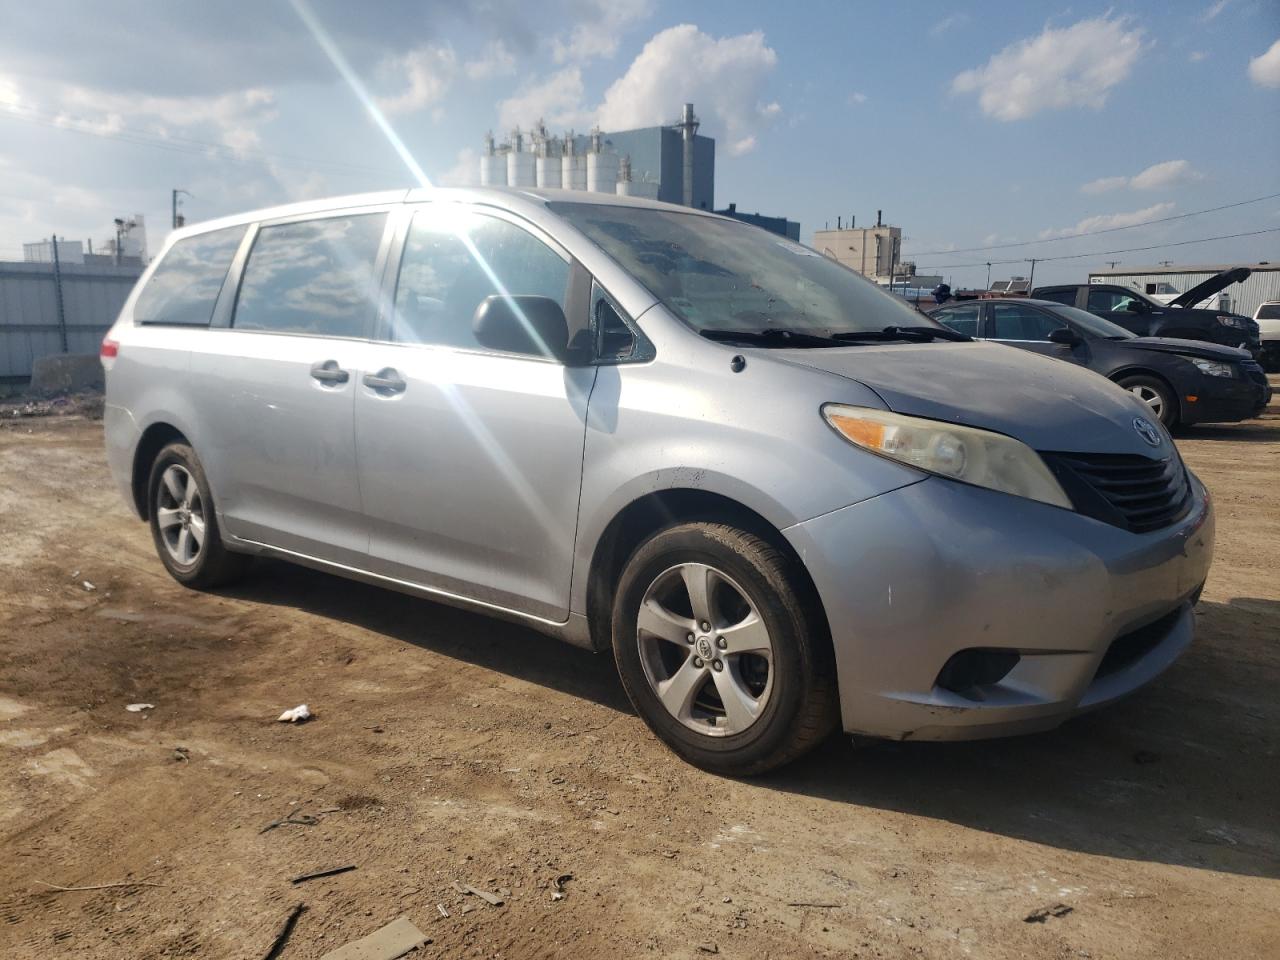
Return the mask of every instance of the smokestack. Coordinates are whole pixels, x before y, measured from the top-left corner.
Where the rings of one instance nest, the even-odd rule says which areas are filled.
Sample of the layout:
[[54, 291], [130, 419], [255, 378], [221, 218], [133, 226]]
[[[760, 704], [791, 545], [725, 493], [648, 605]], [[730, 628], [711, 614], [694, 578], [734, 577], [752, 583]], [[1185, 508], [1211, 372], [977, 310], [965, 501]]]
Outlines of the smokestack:
[[882, 224], [882, 211], [877, 209], [877, 219], [876, 226], [881, 228]]
[[842, 220], [840, 216], [838, 216], [837, 219], [837, 230], [840, 230], [842, 227]]
[[679, 128], [682, 132], [683, 142], [683, 194], [682, 201], [685, 206], [693, 207], [694, 137], [699, 126], [699, 122], [695, 116], [692, 103], [685, 103]]

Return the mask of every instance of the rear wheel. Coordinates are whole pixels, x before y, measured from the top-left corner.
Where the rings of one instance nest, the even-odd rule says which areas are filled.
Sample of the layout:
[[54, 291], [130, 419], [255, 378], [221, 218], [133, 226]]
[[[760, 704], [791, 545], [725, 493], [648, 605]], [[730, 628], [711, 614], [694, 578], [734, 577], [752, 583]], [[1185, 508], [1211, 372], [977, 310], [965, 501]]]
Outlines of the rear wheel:
[[1133, 394], [1148, 407], [1151, 415], [1158, 419], [1167, 429], [1172, 430], [1178, 423], [1178, 408], [1176, 398], [1166, 383], [1154, 377], [1142, 375], [1126, 376], [1117, 381], [1119, 385]]
[[152, 466], [148, 486], [149, 521], [154, 542], [161, 561], [172, 576], [186, 586], [203, 589], [226, 584], [241, 576], [250, 561], [248, 556], [229, 552], [223, 544], [211, 493], [202, 468], [192, 449], [186, 443], [176, 442], [162, 448]]
[[652, 730], [681, 756], [704, 769], [734, 775], [758, 774], [782, 765], [814, 746], [835, 726], [838, 714], [833, 657], [823, 618], [807, 600], [795, 563], [762, 538], [722, 524], [688, 523], [659, 532], [639, 547], [625, 566], [617, 590], [613, 618], [613, 647], [622, 680], [634, 706]]

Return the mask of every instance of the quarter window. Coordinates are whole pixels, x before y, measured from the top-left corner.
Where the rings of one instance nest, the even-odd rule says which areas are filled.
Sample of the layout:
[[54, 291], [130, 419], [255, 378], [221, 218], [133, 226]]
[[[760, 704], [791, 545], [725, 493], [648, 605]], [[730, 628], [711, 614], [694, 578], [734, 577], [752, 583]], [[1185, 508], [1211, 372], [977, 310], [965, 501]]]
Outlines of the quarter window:
[[247, 226], [237, 226], [194, 236], [175, 242], [151, 276], [135, 304], [134, 311], [135, 322], [146, 324], [208, 325], [232, 260], [246, 231]]
[[387, 215], [381, 213], [319, 219], [262, 227], [255, 241], [244, 272], [233, 324], [236, 329], [303, 334], [332, 337], [364, 337], [376, 310], [375, 262]]
[[1051, 331], [1065, 327], [1065, 323], [1050, 314], [1019, 305], [1007, 304], [992, 304], [994, 327], [994, 339], [1024, 341], [1046, 341]]
[[570, 266], [558, 253], [523, 229], [503, 220], [480, 215], [424, 209], [415, 214], [406, 240], [396, 290], [391, 339], [396, 342], [440, 345], [485, 350], [475, 339], [471, 322], [478, 306], [490, 295], [531, 295], [547, 297], [565, 308]]

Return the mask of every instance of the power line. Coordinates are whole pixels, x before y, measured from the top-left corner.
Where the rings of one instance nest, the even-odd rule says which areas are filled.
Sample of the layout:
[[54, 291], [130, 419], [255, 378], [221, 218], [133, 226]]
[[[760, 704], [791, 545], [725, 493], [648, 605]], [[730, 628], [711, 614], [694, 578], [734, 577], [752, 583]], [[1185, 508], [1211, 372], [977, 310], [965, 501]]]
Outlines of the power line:
[[94, 129], [93, 121], [62, 115], [56, 117], [0, 100], [0, 118], [13, 119], [88, 136], [210, 158], [238, 162], [273, 162], [281, 165], [320, 170], [324, 172], [398, 177], [403, 176], [386, 169], [373, 168], [332, 160], [324, 160], [261, 150], [232, 148], [224, 144], [176, 135], [162, 137], [139, 130], [121, 127], [108, 130]]
[[[1039, 263], [1107, 256], [1117, 254], [1155, 250], [1221, 240], [1240, 238], [1280, 232], [1280, 226], [1249, 232], [1188, 240], [1140, 247], [1100, 251], [1051, 257], [1035, 258], [1035, 262]], [[922, 269], [933, 270], [955, 269], [985, 266], [989, 264], [1001, 265], [1027, 263], [1029, 258], [986, 261], [967, 263], [936, 265], [919, 265]]]
[[1127, 225], [1107, 228], [1042, 239], [966, 248], [959, 248], [912, 253], [902, 253], [903, 257], [920, 257], [969, 252], [978, 252], [1019, 247], [1049, 243], [1123, 231], [1156, 224], [1170, 222], [1275, 199], [1280, 197], [1280, 192], [1265, 196], [1172, 216], [1153, 219]]

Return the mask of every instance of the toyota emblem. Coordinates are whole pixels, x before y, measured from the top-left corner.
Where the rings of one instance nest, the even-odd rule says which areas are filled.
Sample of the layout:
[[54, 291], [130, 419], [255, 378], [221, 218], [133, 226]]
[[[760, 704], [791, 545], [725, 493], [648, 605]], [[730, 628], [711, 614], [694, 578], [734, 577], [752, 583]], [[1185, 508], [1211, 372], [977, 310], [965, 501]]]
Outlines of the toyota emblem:
[[1142, 417], [1138, 417], [1133, 419], [1133, 428], [1143, 440], [1151, 446], [1155, 447], [1160, 445], [1161, 441], [1161, 437], [1157, 428], [1148, 420]]

